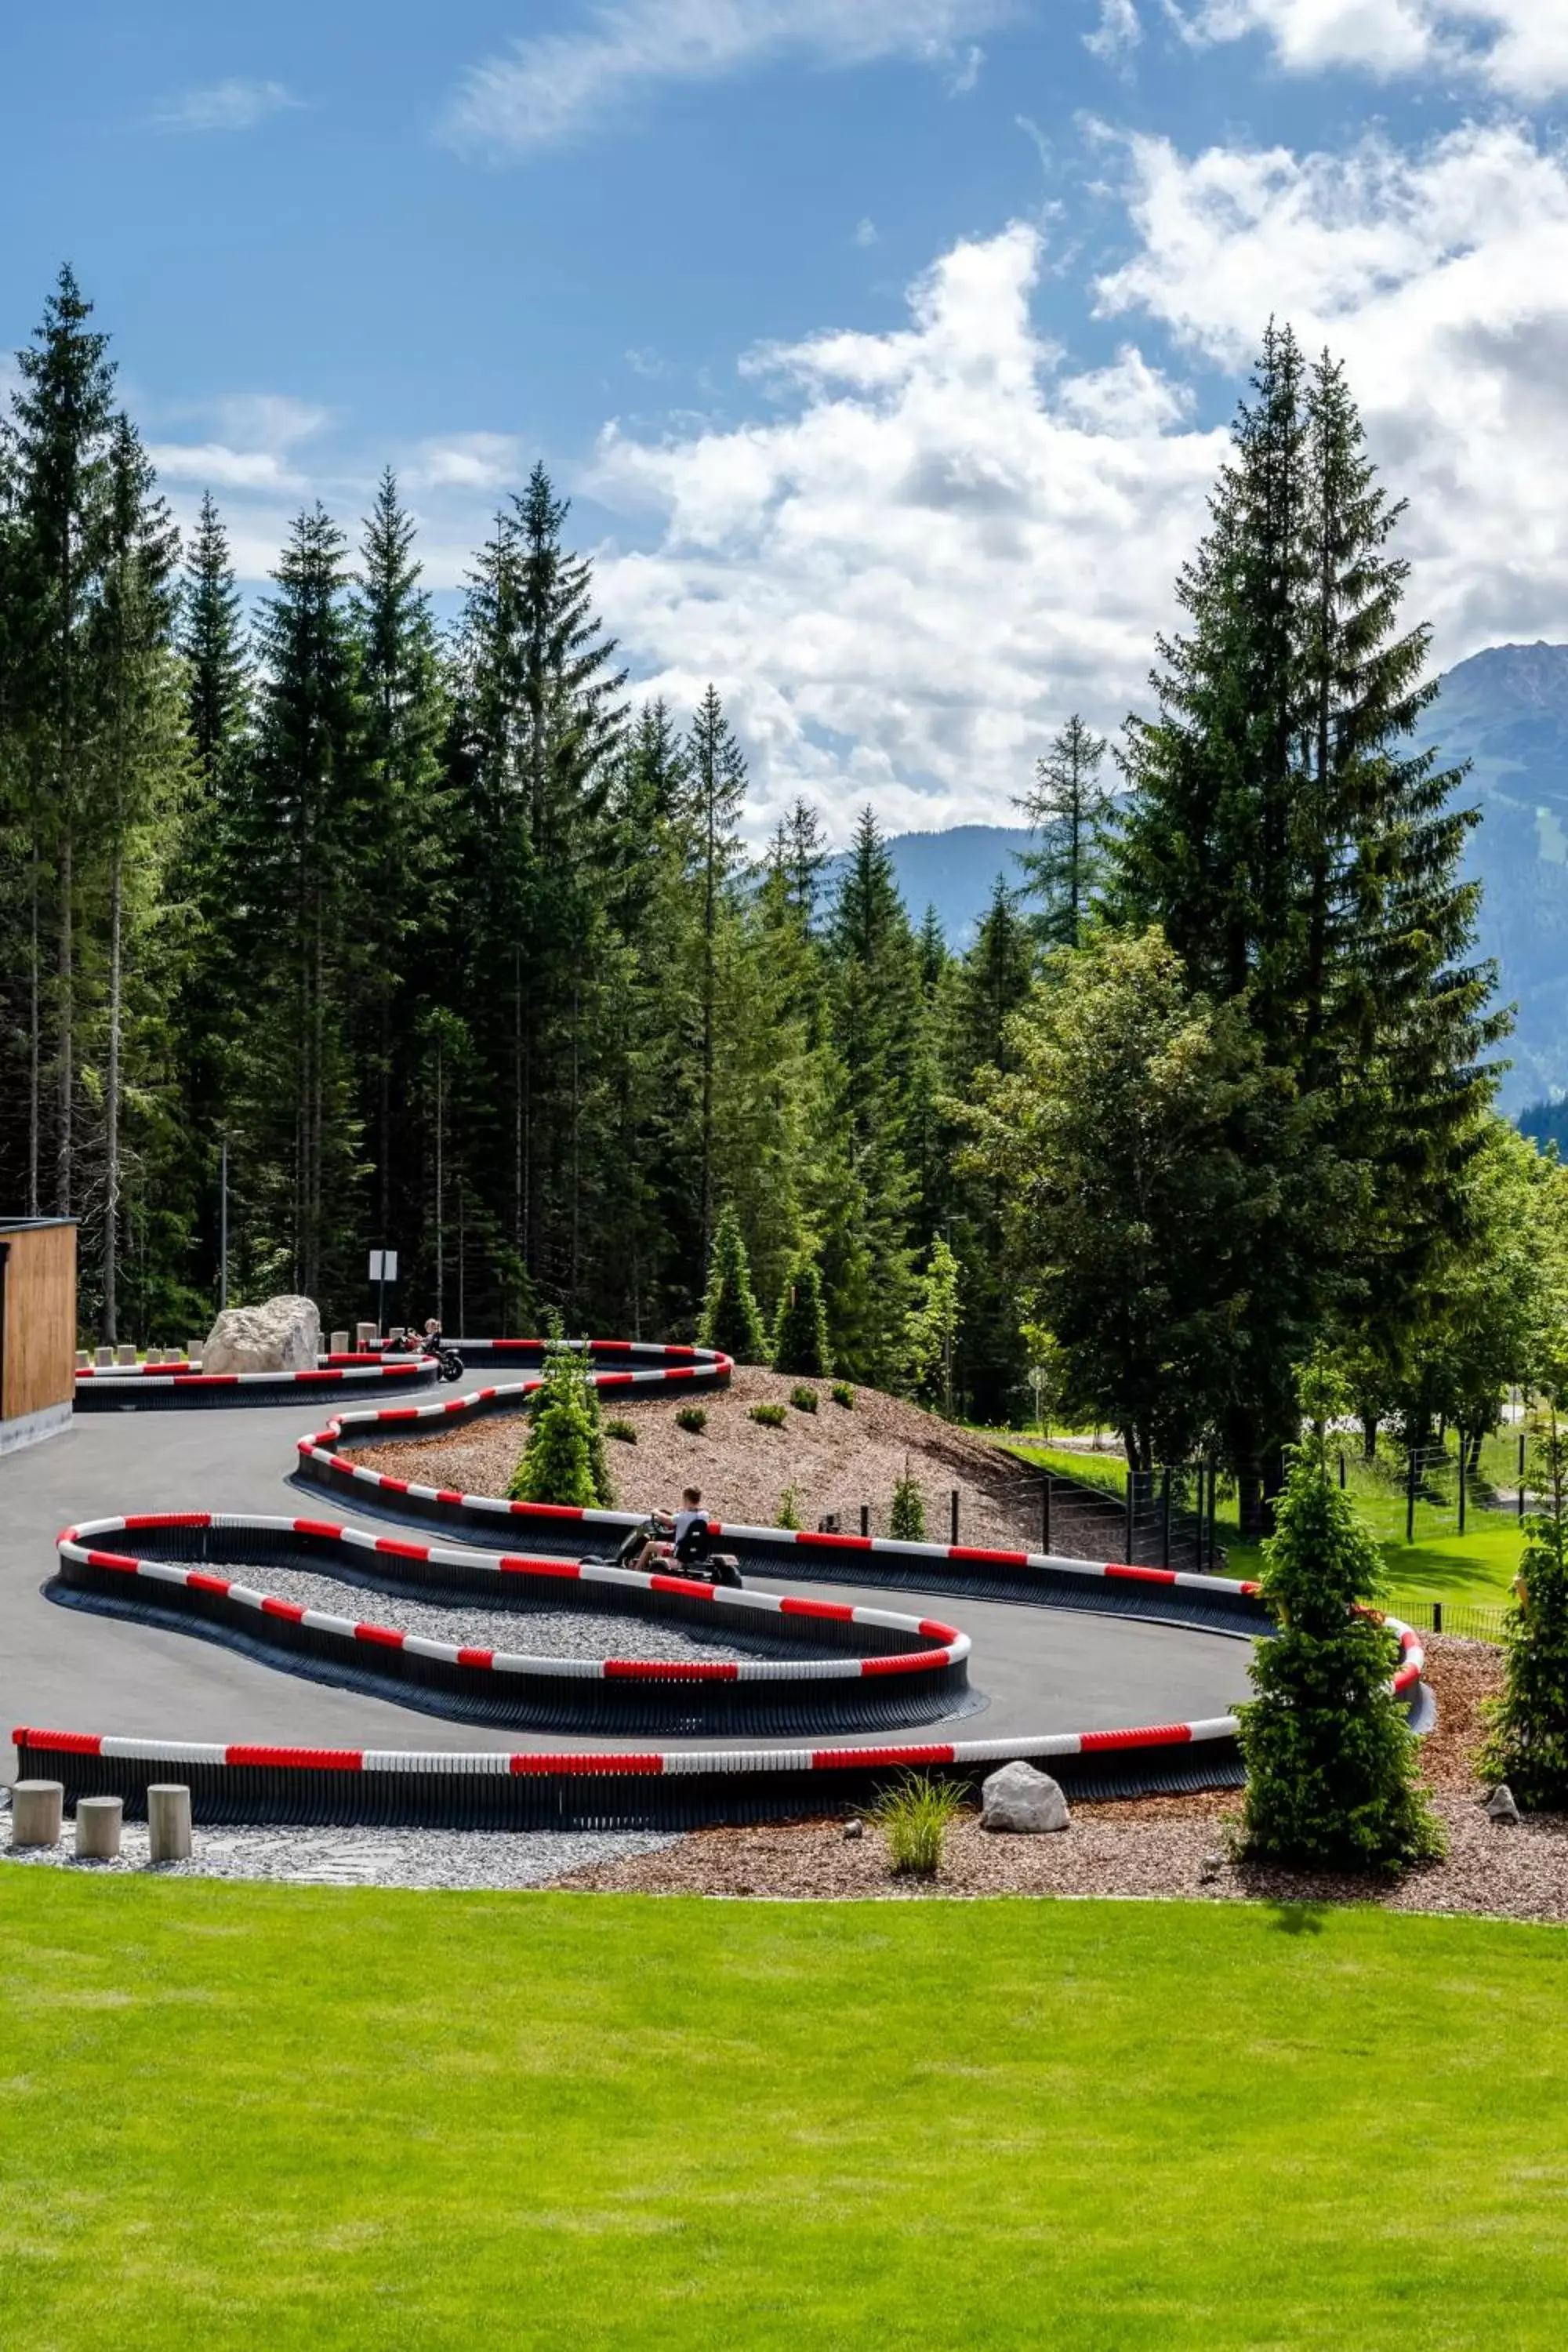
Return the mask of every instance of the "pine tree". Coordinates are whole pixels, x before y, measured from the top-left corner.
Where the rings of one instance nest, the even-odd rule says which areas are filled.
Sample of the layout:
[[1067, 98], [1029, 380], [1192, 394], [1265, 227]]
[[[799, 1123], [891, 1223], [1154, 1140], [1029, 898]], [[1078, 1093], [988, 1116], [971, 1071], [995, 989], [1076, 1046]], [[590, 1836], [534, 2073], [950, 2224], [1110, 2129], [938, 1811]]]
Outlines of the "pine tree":
[[104, 576], [92, 629], [95, 680], [100, 707], [97, 754], [101, 781], [95, 797], [103, 814], [100, 840], [108, 860], [106, 1031], [101, 1082], [101, 1174], [99, 1211], [101, 1337], [112, 1344], [119, 1331], [127, 987], [145, 912], [145, 898], [154, 894], [171, 847], [174, 815], [183, 789], [187, 757], [180, 684], [174, 650], [177, 536], [134, 428], [123, 415], [115, 420], [111, 441]]
[[1081, 946], [1085, 926], [1100, 882], [1103, 860], [1102, 844], [1112, 809], [1111, 794], [1099, 782], [1107, 746], [1075, 712], [1037, 763], [1035, 785], [1019, 802], [1037, 845], [1020, 856], [1031, 887], [1044, 904], [1036, 924], [1039, 939], [1047, 948]]
[[1300, 1107], [1314, 1146], [1290, 1171], [1258, 1163], [1254, 1265], [1242, 1370], [1226, 1441], [1242, 1486], [1243, 1532], [1254, 1534], [1294, 1426], [1293, 1368], [1331, 1327], [1371, 1311], [1387, 1327], [1407, 1326], [1422, 1283], [1463, 1234], [1464, 1169], [1495, 1078], [1481, 1058], [1501, 1026], [1485, 1013], [1492, 973], [1467, 962], [1477, 899], [1458, 869], [1472, 815], [1448, 805], [1458, 779], [1407, 743], [1436, 688], [1425, 680], [1427, 632], [1397, 633], [1405, 568], [1385, 552], [1399, 515], [1377, 486], [1340, 372], [1327, 360], [1310, 374], [1290, 332], [1271, 328], [1213, 506], [1213, 530], [1178, 585], [1190, 633], [1162, 643], [1158, 719], [1131, 720], [1126, 765], [1133, 789], [1116, 846], [1111, 897], [1123, 919], [1161, 924], [1195, 990], [1244, 1005], [1268, 1068]]
[[687, 745], [688, 815], [701, 893], [701, 924], [700, 955], [700, 1082], [698, 1144], [701, 1241], [705, 1256], [712, 1242], [714, 1199], [714, 1103], [718, 980], [718, 938], [727, 887], [740, 859], [738, 826], [746, 788], [746, 766], [711, 683], [692, 720]]
[[558, 1345], [548, 1350], [542, 1391], [531, 1411], [528, 1442], [507, 1490], [514, 1500], [585, 1509], [600, 1507], [600, 1490], [595, 1477], [594, 1432], [581, 1360], [571, 1349]]
[[351, 966], [374, 924], [374, 910], [363, 896], [363, 798], [356, 653], [347, 604], [346, 542], [321, 506], [296, 519], [274, 577], [278, 592], [263, 604], [257, 628], [264, 677], [258, 699], [257, 751], [245, 820], [243, 935], [263, 1013], [247, 1087], [250, 1148], [271, 1202], [260, 1203], [266, 1220], [281, 1211], [293, 1286], [316, 1297], [352, 1280], [347, 1255], [358, 1237], [359, 1139], [346, 1035]]
[[1443, 1835], [1419, 1784], [1415, 1747], [1391, 1685], [1399, 1656], [1397, 1642], [1371, 1607], [1382, 1586], [1379, 1549], [1332, 1477], [1321, 1428], [1294, 1451], [1278, 1509], [1277, 1533], [1266, 1543], [1263, 1591], [1279, 1630], [1256, 1649], [1249, 1672], [1258, 1696], [1237, 1710], [1247, 1781], [1244, 1817], [1245, 1850], [1258, 1859], [1318, 1869], [1389, 1870], [1440, 1853]]
[[[79, 868], [91, 855], [97, 812], [90, 798], [90, 750], [97, 716], [89, 646], [96, 595], [109, 548], [113, 365], [107, 357], [108, 337], [88, 327], [92, 311], [69, 268], [64, 268], [31, 345], [17, 354], [18, 388], [13, 394], [13, 457], [21, 599], [16, 675], [21, 680], [30, 852], [26, 1197], [39, 1200], [45, 1138], [44, 1085], [53, 1087], [53, 1208], [71, 1215], [77, 1198], [79, 921], [89, 880]], [[53, 974], [45, 979], [42, 941], [46, 929], [54, 931]], [[52, 1048], [46, 1055], [45, 1027], [52, 1031]]]
[[767, 1354], [762, 1319], [752, 1286], [749, 1261], [740, 1224], [732, 1210], [727, 1206], [719, 1218], [712, 1248], [708, 1284], [699, 1329], [699, 1345], [721, 1350], [741, 1364], [756, 1364], [764, 1361]]
[[827, 1328], [819, 1274], [810, 1259], [799, 1261], [787, 1279], [780, 1303], [773, 1344], [773, 1367], [778, 1373], [806, 1378], [826, 1378], [831, 1368]]

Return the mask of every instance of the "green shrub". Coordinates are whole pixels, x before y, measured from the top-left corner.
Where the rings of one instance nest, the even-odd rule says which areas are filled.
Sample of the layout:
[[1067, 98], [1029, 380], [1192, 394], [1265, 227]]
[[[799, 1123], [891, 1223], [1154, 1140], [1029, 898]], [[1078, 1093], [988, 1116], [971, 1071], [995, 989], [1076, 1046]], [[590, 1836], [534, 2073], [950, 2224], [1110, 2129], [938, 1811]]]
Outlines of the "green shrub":
[[763, 1361], [766, 1355], [763, 1321], [752, 1286], [748, 1258], [739, 1223], [732, 1207], [726, 1207], [721, 1217], [712, 1244], [708, 1282], [698, 1333], [700, 1345], [723, 1350], [738, 1362], [754, 1364]]
[[608, 1439], [630, 1444], [637, 1443], [637, 1431], [635, 1425], [627, 1420], [616, 1418], [607, 1421], [604, 1426], [604, 1434]]
[[1521, 1808], [1562, 1810], [1568, 1802], [1568, 1438], [1554, 1425], [1540, 1444], [1531, 1479], [1543, 1507], [1527, 1516], [1519, 1579], [1505, 1630], [1506, 1678], [1503, 1696], [1490, 1708], [1491, 1726], [1481, 1760], [1487, 1779], [1508, 1784]]
[[529, 1437], [508, 1487], [509, 1496], [518, 1500], [586, 1507], [609, 1507], [613, 1502], [613, 1489], [605, 1462], [603, 1434], [585, 1355], [553, 1343], [547, 1349], [542, 1384], [531, 1409]]
[[749, 1409], [749, 1418], [758, 1424], [771, 1428], [780, 1428], [784, 1426], [786, 1419], [785, 1408], [775, 1403], [758, 1403]]
[[700, 1434], [706, 1429], [708, 1416], [706, 1411], [700, 1406], [687, 1405], [679, 1409], [674, 1417], [677, 1427], [690, 1433]]
[[850, 1383], [844, 1381], [837, 1381], [831, 1386], [830, 1394], [835, 1403], [847, 1410], [854, 1410], [856, 1399], [856, 1391]]
[[816, 1391], [805, 1385], [796, 1385], [790, 1391], [789, 1404], [799, 1411], [814, 1414], [817, 1412], [819, 1400]]
[[903, 1475], [894, 1485], [889, 1519], [889, 1534], [895, 1540], [910, 1542], [924, 1541], [926, 1537], [926, 1522], [922, 1492], [918, 1483], [910, 1475], [907, 1455]]
[[791, 1272], [779, 1303], [773, 1346], [773, 1365], [775, 1371], [793, 1376], [825, 1377], [828, 1369], [828, 1338], [820, 1277], [816, 1265], [803, 1259]]
[[942, 1862], [946, 1832], [963, 1808], [963, 1792], [957, 1786], [934, 1780], [928, 1774], [915, 1773], [880, 1792], [868, 1815], [886, 1841], [890, 1869], [894, 1874], [934, 1878]]
[[781, 1493], [778, 1511], [774, 1524], [779, 1529], [798, 1531], [802, 1525], [799, 1514], [799, 1488], [792, 1484]]
[[1237, 1710], [1247, 1780], [1240, 1845], [1247, 1855], [1310, 1868], [1391, 1870], [1442, 1851], [1442, 1832], [1417, 1780], [1416, 1752], [1401, 1704], [1387, 1686], [1398, 1664], [1398, 1642], [1369, 1604], [1381, 1588], [1381, 1556], [1349, 1497], [1336, 1485], [1321, 1430], [1294, 1451], [1277, 1511], [1277, 1533], [1266, 1542], [1262, 1590], [1279, 1631], [1258, 1646], [1249, 1671], [1258, 1697]]

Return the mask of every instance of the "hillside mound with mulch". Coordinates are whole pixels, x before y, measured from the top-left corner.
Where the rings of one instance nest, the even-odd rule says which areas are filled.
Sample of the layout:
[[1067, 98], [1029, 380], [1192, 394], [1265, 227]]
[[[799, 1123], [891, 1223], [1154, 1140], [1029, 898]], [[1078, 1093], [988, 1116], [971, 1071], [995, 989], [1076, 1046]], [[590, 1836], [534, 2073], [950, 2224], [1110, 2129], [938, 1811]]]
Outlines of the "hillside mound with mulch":
[[[809, 1528], [836, 1515], [844, 1532], [858, 1532], [862, 1505], [869, 1507], [871, 1533], [887, 1534], [894, 1485], [908, 1470], [922, 1488], [929, 1539], [946, 1542], [951, 1533], [951, 1493], [958, 1490], [961, 1541], [1037, 1549], [1041, 1527], [1039, 1477], [995, 1446], [908, 1402], [870, 1389], [857, 1389], [852, 1408], [833, 1402], [826, 1381], [800, 1383], [760, 1368], [741, 1367], [727, 1391], [648, 1396], [613, 1391], [605, 1399], [605, 1419], [623, 1419], [637, 1432], [635, 1444], [611, 1440], [607, 1451], [619, 1508], [675, 1508], [683, 1486], [696, 1485], [712, 1515], [737, 1524], [775, 1525], [787, 1490], [797, 1523]], [[363, 1449], [355, 1457], [384, 1470], [472, 1493], [504, 1494], [523, 1442], [523, 1423], [510, 1415], [477, 1423], [434, 1440]], [[783, 1406], [786, 1422], [775, 1430], [750, 1420], [750, 1408], [760, 1402]], [[693, 1404], [706, 1412], [705, 1429], [694, 1434], [677, 1426], [676, 1412]], [[815, 1414], [790, 1405], [790, 1391], [809, 1385], [819, 1398]]]

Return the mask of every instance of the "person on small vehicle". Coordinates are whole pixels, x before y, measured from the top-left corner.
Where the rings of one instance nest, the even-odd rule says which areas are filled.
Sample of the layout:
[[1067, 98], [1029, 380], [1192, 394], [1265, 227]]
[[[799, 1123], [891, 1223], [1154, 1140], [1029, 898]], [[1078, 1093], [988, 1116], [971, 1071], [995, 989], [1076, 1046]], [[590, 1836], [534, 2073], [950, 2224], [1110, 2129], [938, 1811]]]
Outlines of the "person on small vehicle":
[[650, 1573], [663, 1564], [672, 1563], [683, 1568], [694, 1565], [708, 1551], [710, 1531], [706, 1511], [702, 1510], [700, 1490], [691, 1486], [683, 1490], [681, 1509], [672, 1520], [658, 1512], [651, 1515], [648, 1532], [626, 1564], [641, 1573]]

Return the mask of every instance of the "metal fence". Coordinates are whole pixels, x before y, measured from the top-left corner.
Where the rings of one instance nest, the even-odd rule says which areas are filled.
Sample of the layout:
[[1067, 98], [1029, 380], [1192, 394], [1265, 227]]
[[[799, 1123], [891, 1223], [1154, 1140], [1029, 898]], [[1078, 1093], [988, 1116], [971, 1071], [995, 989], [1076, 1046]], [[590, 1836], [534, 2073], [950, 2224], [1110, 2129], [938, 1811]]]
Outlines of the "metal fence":
[[1480, 1440], [1460, 1430], [1449, 1441], [1406, 1447], [1380, 1446], [1371, 1454], [1352, 1444], [1338, 1453], [1338, 1481], [1350, 1491], [1381, 1542], [1429, 1540], [1447, 1535], [1461, 1536], [1505, 1517], [1521, 1519], [1531, 1504], [1527, 1478], [1528, 1438], [1523, 1431], [1488, 1433]]

